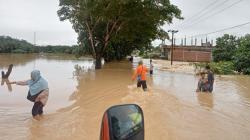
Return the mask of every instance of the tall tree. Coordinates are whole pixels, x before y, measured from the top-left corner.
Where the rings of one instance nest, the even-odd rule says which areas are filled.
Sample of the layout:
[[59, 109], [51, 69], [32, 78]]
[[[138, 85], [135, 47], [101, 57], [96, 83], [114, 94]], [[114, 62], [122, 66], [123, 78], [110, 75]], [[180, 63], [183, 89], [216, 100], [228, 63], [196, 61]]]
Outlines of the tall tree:
[[[136, 43], [137, 47], [142, 44], [146, 44], [156, 38], [160, 27], [166, 23], [171, 23], [174, 17], [181, 19], [181, 12], [176, 6], [171, 4], [169, 0], [60, 0], [60, 9], [57, 11], [61, 21], [68, 20], [73, 24], [73, 27], [78, 34], [78, 41], [82, 46], [90, 48], [92, 56], [96, 59], [96, 69], [101, 68], [101, 60], [105, 53], [106, 49], [110, 46], [111, 42], [121, 42], [115, 39], [125, 39], [122, 41], [129, 42], [125, 44]], [[139, 40], [140, 43], [137, 43], [136, 40]], [[134, 47], [132, 46], [126, 46], [129, 47]]]
[[249, 60], [250, 56], [250, 34], [245, 35], [244, 37], [240, 38], [240, 43], [239, 48], [238, 48], [234, 57], [234, 62], [233, 60], [236, 70], [236, 71], [241, 72], [244, 74], [246, 74], [250, 75], [250, 58]]
[[237, 39], [237, 37], [232, 35], [226, 34], [224, 36], [217, 38], [216, 43], [217, 44], [215, 48], [213, 49], [212, 54], [213, 55], [213, 59], [215, 62], [224, 61], [232, 61], [238, 46], [239, 46], [239, 39]]

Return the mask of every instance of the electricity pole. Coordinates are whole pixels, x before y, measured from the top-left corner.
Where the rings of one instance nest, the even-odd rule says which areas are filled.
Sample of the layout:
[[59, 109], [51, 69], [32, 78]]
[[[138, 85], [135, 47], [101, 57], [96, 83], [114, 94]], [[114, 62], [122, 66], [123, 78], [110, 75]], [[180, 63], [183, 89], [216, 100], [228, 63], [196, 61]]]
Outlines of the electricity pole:
[[178, 30], [168, 30], [168, 33], [169, 31], [172, 35], [172, 41], [171, 54], [171, 66], [173, 63], [173, 55], [174, 41], [174, 34], [178, 32]]
[[36, 32], [34, 32], [34, 48], [36, 45]]

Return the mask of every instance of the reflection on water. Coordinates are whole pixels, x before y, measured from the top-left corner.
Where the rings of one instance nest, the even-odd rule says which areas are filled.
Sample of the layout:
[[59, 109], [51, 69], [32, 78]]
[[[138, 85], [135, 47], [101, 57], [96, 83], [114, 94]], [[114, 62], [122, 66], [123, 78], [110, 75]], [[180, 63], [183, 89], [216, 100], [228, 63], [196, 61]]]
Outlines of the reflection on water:
[[[46, 113], [42, 121], [32, 121], [30, 111], [32, 104], [25, 99], [27, 92], [27, 87], [12, 86], [11, 92], [6, 85], [0, 87], [0, 139], [27, 139], [32, 140], [37, 139], [41, 140], [56, 139], [95, 140], [99, 138], [101, 121], [104, 111], [108, 108], [113, 105], [129, 103], [135, 103], [141, 106], [144, 112], [145, 122], [145, 136], [146, 140], [165, 140], [170, 139], [191, 140], [195, 139], [212, 140], [222, 139], [235, 140], [235, 139], [248, 140], [250, 136], [250, 97], [249, 88], [250, 77], [244, 76], [226, 76], [216, 77], [214, 94], [198, 93], [194, 92], [199, 78], [189, 74], [171, 73], [162, 71], [155, 69], [153, 77], [148, 79], [148, 83], [149, 91], [145, 93], [141, 89], [137, 89], [135, 83], [131, 81], [132, 70], [137, 64], [132, 65], [126, 62], [117, 62], [106, 64], [102, 70], [93, 70], [93, 64], [91, 60], [83, 60], [67, 59], [59, 57], [51, 57], [41, 56], [34, 59], [25, 61], [25, 65], [15, 65], [11, 76], [8, 80], [21, 80], [29, 77], [29, 73], [34, 67], [41, 70], [44, 77], [49, 80], [50, 91], [50, 95], [48, 104], [45, 109]], [[148, 60], [144, 60], [147, 66]], [[4, 57], [0, 55], [0, 58]]]
[[8, 83], [10, 82], [9, 79], [2, 79], [1, 82], [1, 86], [2, 86], [6, 85], [8, 89], [9, 92], [12, 92], [12, 85]]
[[205, 107], [212, 108], [213, 108], [213, 103], [214, 105], [213, 100], [213, 94], [203, 93], [197, 93], [197, 99], [200, 105]]

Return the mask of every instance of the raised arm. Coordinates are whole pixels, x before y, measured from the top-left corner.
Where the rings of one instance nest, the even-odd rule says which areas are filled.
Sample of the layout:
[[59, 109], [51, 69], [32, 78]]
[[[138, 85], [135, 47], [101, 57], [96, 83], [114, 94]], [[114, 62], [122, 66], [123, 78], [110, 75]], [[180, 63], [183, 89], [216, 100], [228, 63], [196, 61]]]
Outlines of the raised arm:
[[23, 86], [28, 85], [28, 81], [30, 80], [26, 80], [24, 81], [15, 81], [8, 83], [10, 84], [14, 84]]

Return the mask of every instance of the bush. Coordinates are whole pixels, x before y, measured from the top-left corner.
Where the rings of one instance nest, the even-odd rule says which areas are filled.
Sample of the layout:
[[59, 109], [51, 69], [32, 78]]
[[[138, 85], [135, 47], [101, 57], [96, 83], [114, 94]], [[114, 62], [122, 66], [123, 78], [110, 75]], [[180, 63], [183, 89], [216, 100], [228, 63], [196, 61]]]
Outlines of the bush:
[[14, 51], [13, 49], [11, 53], [28, 53], [24, 50], [20, 49], [15, 49]]
[[214, 62], [209, 64], [210, 67], [213, 72], [217, 74], [222, 74], [226, 75], [228, 74], [232, 74], [236, 73], [234, 71], [234, 66], [233, 62], [228, 62], [230, 61], [226, 62], [221, 61], [217, 63]]
[[206, 66], [209, 65], [212, 71], [216, 74], [221, 74], [225, 75], [232, 74], [236, 73], [234, 71], [234, 66], [233, 62], [220, 61], [220, 62], [204, 63], [195, 63], [194, 66], [196, 70], [198, 69], [200, 70], [205, 69]]
[[148, 56], [150, 56], [150, 58], [155, 59], [160, 59], [161, 54], [159, 53], [152, 53]]

